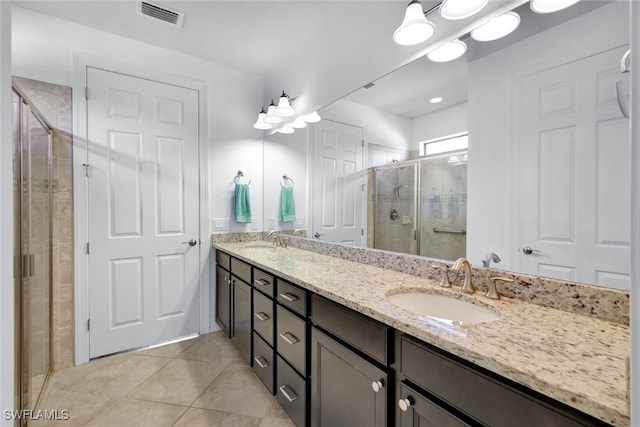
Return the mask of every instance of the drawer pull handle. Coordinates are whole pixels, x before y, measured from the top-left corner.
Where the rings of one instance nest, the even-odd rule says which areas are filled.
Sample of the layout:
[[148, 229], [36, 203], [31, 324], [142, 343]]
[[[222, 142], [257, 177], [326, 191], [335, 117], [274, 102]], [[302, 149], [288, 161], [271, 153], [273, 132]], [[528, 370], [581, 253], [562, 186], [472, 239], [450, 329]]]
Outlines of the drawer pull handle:
[[279, 387], [279, 390], [290, 403], [293, 403], [298, 397], [295, 393], [288, 385], [284, 385], [284, 386]]
[[398, 404], [399, 408], [404, 412], [408, 411], [409, 407], [413, 406], [412, 405], [411, 399], [407, 397], [407, 398], [398, 400]]
[[285, 300], [290, 302], [294, 302], [300, 299], [299, 297], [293, 294], [289, 293], [281, 293], [280, 296]]
[[293, 345], [294, 344], [300, 341], [299, 339], [289, 332], [287, 332], [279, 334], [282, 339], [289, 344]]
[[263, 312], [258, 312], [253, 315], [261, 321], [265, 321], [271, 318], [265, 313]]
[[377, 393], [378, 392], [382, 389], [384, 385], [382, 380], [377, 380], [379, 381], [375, 381], [371, 384], [373, 391]]
[[270, 282], [264, 279], [257, 279], [253, 282], [257, 285], [262, 286], [267, 286], [271, 284]]
[[268, 367], [269, 365], [269, 364], [264, 357], [260, 356], [258, 356], [254, 358], [255, 362], [259, 365], [259, 367], [263, 369]]

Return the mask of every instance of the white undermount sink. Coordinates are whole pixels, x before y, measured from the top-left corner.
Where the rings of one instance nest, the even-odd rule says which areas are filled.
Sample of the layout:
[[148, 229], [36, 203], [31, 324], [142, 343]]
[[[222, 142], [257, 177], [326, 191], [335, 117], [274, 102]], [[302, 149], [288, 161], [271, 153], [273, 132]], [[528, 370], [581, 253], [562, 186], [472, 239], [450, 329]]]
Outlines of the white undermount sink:
[[398, 306], [414, 313], [448, 321], [465, 323], [467, 324], [488, 322], [497, 320], [501, 317], [492, 311], [483, 307], [456, 298], [422, 292], [407, 292], [388, 295], [389, 301]]

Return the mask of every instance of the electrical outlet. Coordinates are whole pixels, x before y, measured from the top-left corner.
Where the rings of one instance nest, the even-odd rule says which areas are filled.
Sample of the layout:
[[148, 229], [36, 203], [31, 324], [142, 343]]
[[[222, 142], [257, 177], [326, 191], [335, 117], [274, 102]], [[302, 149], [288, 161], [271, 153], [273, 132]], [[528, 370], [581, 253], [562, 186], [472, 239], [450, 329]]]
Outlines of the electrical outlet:
[[229, 226], [230, 222], [228, 218], [214, 218], [212, 222], [213, 231], [214, 233], [219, 232], [229, 231]]
[[252, 217], [252, 221], [250, 225], [250, 229], [253, 231], [257, 231], [259, 228], [259, 222], [258, 218], [254, 217]]
[[296, 229], [300, 229], [305, 228], [305, 219], [301, 217], [297, 217], [295, 221], [295, 227]]
[[272, 217], [268, 218], [268, 230], [275, 230], [277, 227], [277, 223], [276, 218]]

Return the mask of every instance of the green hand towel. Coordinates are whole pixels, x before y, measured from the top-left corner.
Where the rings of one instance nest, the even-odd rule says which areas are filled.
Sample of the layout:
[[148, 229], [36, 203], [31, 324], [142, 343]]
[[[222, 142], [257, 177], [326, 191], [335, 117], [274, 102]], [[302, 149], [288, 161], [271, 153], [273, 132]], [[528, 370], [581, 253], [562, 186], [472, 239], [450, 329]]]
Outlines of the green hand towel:
[[237, 223], [252, 223], [252, 218], [251, 207], [250, 203], [249, 186], [246, 184], [236, 184], [235, 187], [234, 201], [235, 205], [235, 217]]
[[294, 202], [293, 193], [293, 187], [289, 186], [283, 186], [281, 189], [280, 205], [279, 218], [281, 222], [293, 222], [296, 218]]

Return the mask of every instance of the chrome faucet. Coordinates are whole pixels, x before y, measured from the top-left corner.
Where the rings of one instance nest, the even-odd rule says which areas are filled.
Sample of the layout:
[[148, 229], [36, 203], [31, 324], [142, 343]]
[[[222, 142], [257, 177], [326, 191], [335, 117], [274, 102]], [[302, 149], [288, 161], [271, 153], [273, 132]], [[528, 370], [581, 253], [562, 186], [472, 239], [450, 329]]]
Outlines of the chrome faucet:
[[489, 252], [482, 261], [483, 265], [483, 267], [490, 267], [491, 262], [498, 263], [502, 260], [501, 259], [496, 253], [492, 252]]
[[281, 232], [276, 230], [273, 230], [268, 233], [267, 237], [275, 236], [273, 238], [273, 244], [276, 246], [287, 248], [289, 241], [286, 237], [282, 236]]
[[305, 233], [306, 233], [306, 229], [295, 229], [293, 233], [293, 236], [298, 236], [304, 237]]
[[468, 260], [462, 257], [456, 260], [450, 270], [456, 271], [460, 271], [464, 267], [465, 276], [461, 291], [464, 293], [472, 294], [476, 291], [472, 283], [472, 273], [471, 266]]

